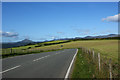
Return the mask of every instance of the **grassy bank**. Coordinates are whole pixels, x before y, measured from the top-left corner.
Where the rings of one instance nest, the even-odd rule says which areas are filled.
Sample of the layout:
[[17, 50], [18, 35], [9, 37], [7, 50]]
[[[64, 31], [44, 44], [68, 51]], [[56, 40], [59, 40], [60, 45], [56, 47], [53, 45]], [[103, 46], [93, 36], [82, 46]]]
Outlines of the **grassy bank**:
[[[109, 73], [110, 73], [109, 63], [109, 59], [104, 59], [102, 56], [100, 60], [101, 61], [100, 64], [100, 70], [99, 72], [98, 58], [96, 53], [94, 59], [93, 56], [90, 52], [90, 54], [88, 53], [84, 53], [86, 52], [81, 49], [80, 48], [76, 57], [76, 60], [75, 60], [73, 72], [71, 76], [72, 79], [77, 78], [87, 78], [91, 79], [95, 78], [93, 79], [98, 78], [104, 78], [108, 79], [110, 77]], [[118, 76], [118, 64], [116, 64], [113, 62], [111, 62], [112, 68], [112, 76], [113, 78], [117, 78]]]
[[44, 50], [46, 51], [40, 50], [35, 50], [20, 52], [22, 51], [18, 52], [14, 52], [10, 54], [2, 54], [2, 58], [4, 58], [16, 56], [24, 55], [31, 54], [35, 54], [44, 52], [48, 52], [60, 50], [62, 49], [54, 49], [56, 50], [53, 49], [51, 50]]

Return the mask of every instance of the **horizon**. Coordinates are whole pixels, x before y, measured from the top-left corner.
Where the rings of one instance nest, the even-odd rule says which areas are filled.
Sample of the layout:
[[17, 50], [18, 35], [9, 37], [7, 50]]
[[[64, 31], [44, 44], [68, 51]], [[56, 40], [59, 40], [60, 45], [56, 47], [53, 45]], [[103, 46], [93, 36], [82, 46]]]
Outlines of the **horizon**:
[[1, 41], [6, 42], [15, 42], [20, 41], [24, 39], [29, 39], [33, 41], [41, 41], [57, 39], [64, 38], [73, 38], [77, 37], [94, 36], [112, 34], [118, 34], [118, 18], [117, 20], [118, 14], [118, 10], [117, 12], [118, 6], [118, 2], [90, 2], [92, 3], [86, 2], [58, 2], [53, 2], [49, 3], [45, 2], [37, 2], [39, 3], [31, 2], [10, 2], [12, 3], [7, 2], [3, 2], [2, 5], [2, 15], [3, 13], [2, 24], [3, 28], [1, 32], [0, 30], [0, 33], [2, 33], [3, 40]]
[[[63, 39], [67, 39], [65, 38], [53, 39], [49, 40], [39, 41], [34, 41], [30, 39], [25, 38], [25, 39], [20, 40], [15, 42], [1, 42], [4, 43], [13, 43], [20, 42], [25, 40], [29, 40], [35, 42], [40, 42], [51, 41], [55, 41]], [[92, 36], [87, 35], [89, 36], [80, 37], [70, 37], [74, 39], [77, 38], [84, 38], [90, 36], [88, 37], [91, 37], [102, 36], [115, 35], [120, 35], [118, 34], [108, 34], [104, 35], [100, 35]], [[70, 39], [69, 37], [68, 39]]]

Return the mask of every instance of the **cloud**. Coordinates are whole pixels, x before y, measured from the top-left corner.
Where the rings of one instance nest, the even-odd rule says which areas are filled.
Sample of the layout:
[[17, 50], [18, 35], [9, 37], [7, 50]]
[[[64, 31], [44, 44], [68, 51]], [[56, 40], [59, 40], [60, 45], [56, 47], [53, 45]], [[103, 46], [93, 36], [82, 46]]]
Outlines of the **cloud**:
[[54, 35], [53, 37], [50, 38], [55, 39]]
[[90, 33], [90, 30], [88, 29], [76, 29], [78, 28], [74, 29], [76, 32], [80, 34], [84, 34], [85, 35]]
[[12, 32], [6, 32], [0, 31], [0, 36], [5, 37], [18, 37], [18, 33]]
[[120, 14], [116, 14], [118, 15], [111, 16], [105, 17], [107, 18], [102, 18], [102, 21], [115, 22], [120, 22], [120, 16], [119, 18]]
[[47, 40], [47, 38], [40, 38], [37, 40]]
[[60, 37], [58, 36], [52, 36], [51, 39], [58, 39]]
[[115, 32], [112, 30], [113, 31], [109, 30], [103, 30], [105, 31], [96, 32], [91, 34], [94, 35], [105, 34], [111, 34]]
[[22, 37], [25, 39], [29, 39], [31, 38], [27, 35]]
[[73, 29], [80, 35], [89, 35], [91, 31], [92, 30], [86, 29]]
[[64, 34], [64, 32], [57, 32], [57, 34]]
[[48, 34], [49, 35], [45, 35], [50, 39], [56, 39], [60, 38], [60, 37], [56, 35], [52, 35]]

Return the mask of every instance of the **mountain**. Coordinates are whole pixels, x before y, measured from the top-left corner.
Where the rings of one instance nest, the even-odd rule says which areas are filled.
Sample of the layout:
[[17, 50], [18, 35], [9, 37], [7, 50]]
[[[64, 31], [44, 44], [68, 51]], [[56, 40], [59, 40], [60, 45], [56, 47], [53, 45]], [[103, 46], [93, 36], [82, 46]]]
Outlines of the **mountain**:
[[118, 37], [118, 34], [107, 34], [109, 35], [105, 35], [93, 36], [87, 36], [82, 39], [89, 39], [102, 38], [112, 38], [110, 37], [114, 38], [112, 37]]
[[25, 39], [17, 43], [24, 43], [24, 44], [35, 43], [33, 41], [28, 39]]
[[[76, 40], [83, 39], [81, 40], [88, 39], [95, 39], [99, 38], [97, 39], [102, 38], [107, 38], [105, 39], [110, 38], [115, 38], [119, 36], [118, 34], [110, 34], [106, 35], [93, 36], [79, 37], [71, 38], [67, 38], [55, 39], [51, 41], [60, 40]], [[28, 39], [24, 39], [24, 40], [18, 42], [8, 43], [2, 43], [2, 48], [9, 48], [22, 46], [35, 44], [40, 43], [42, 42], [35, 42]], [[46, 42], [48, 41], [43, 41]], [[1, 44], [0, 43], [0, 45], [1, 45]]]
[[30, 44], [35, 44], [37, 42], [34, 42], [28, 39], [24, 39], [24, 40], [18, 42], [6, 43], [2, 43], [2, 48], [10, 48], [15, 47], [24, 46]]

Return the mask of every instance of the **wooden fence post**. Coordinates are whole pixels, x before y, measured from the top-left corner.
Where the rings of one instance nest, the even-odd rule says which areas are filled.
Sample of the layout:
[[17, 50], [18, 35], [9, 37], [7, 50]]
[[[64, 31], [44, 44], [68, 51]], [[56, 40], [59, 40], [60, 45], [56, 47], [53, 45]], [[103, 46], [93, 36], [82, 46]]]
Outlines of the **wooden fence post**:
[[84, 48], [84, 53], [86, 53], [86, 48]]
[[93, 53], [93, 61], [94, 59], [94, 49], [92, 53]]
[[100, 63], [100, 53], [98, 53], [98, 59], [99, 67], [99, 72], [101, 69], [100, 66], [101, 68]]
[[10, 50], [10, 53], [12, 53], [12, 47]]
[[90, 49], [88, 50], [89, 54], [89, 56], [91, 52]]
[[13, 52], [16, 53], [16, 50], [14, 48]]
[[87, 53], [87, 49], [85, 47], [85, 53]]
[[85, 54], [86, 52], [86, 47], [85, 49]]
[[86, 49], [86, 50], [88, 54], [88, 49]]
[[23, 48], [22, 53], [24, 53], [24, 49]]
[[112, 80], [112, 69], [111, 62], [111, 58], [109, 61], [109, 68], [110, 74], [109, 72], [110, 76], [110, 80]]
[[6, 54], [6, 50], [5, 49], [3, 53]]
[[80, 47], [82, 51], [83, 54], [83, 49], [84, 48]]

